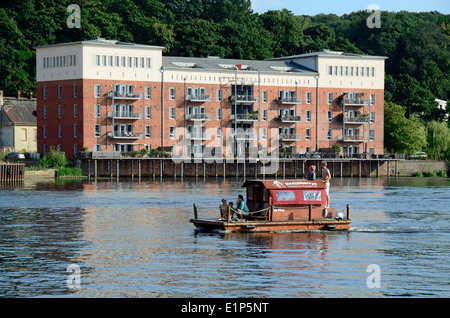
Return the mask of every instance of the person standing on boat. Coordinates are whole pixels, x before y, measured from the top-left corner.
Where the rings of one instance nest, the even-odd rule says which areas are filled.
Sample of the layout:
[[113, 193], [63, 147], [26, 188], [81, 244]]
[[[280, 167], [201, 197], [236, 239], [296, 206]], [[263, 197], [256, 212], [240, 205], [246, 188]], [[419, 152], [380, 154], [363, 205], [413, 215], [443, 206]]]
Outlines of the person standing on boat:
[[238, 195], [237, 206], [236, 214], [242, 219], [243, 218], [248, 217], [249, 213], [249, 210], [246, 204], [242, 195]]
[[327, 167], [327, 163], [325, 162], [321, 162], [322, 171], [321, 172], [321, 178], [323, 182], [325, 182], [326, 187], [325, 191], [326, 197], [326, 204], [325, 209], [328, 209], [330, 206], [330, 197], [329, 192], [331, 175], [329, 170]]
[[222, 200], [222, 204], [219, 207], [221, 220], [226, 220], [227, 218], [227, 212], [228, 208], [227, 201], [224, 197]]
[[310, 171], [307, 176], [308, 180], [315, 180], [316, 178], [315, 165], [311, 165], [310, 167]]

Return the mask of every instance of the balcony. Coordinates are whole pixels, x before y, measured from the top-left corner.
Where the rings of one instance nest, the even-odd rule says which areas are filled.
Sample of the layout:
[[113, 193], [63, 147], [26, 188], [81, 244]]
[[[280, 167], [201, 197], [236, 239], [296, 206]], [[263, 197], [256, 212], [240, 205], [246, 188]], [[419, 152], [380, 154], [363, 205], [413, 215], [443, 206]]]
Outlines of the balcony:
[[111, 93], [110, 91], [108, 95], [110, 98], [119, 99], [138, 100], [143, 98], [143, 93], [129, 93], [117, 91], [112, 91]]
[[301, 141], [301, 134], [280, 134], [279, 136], [279, 140], [284, 141]]
[[108, 118], [121, 119], [132, 120], [136, 120], [144, 118], [142, 113], [137, 113], [126, 111], [115, 111], [113, 112], [108, 112]]
[[192, 114], [186, 114], [186, 120], [191, 121], [207, 121], [211, 120], [211, 116], [210, 114], [200, 113]]
[[257, 134], [256, 134], [253, 132], [240, 132], [236, 134], [232, 134], [232, 137], [234, 137], [236, 141], [248, 141], [257, 140]]
[[117, 131], [119, 132], [112, 132], [108, 134], [109, 138], [118, 139], [141, 139], [143, 138], [143, 134], [138, 134], [131, 132], [123, 132]]
[[281, 122], [285, 122], [289, 123], [292, 122], [301, 122], [301, 116], [289, 115], [279, 115], [278, 117], [278, 121]]
[[188, 133], [187, 132], [186, 139], [195, 140], [202, 140], [200, 141], [207, 140], [211, 140], [211, 136], [208, 135], [204, 133]]
[[230, 119], [233, 121], [235, 120], [238, 122], [253, 122], [258, 121], [259, 117], [259, 114], [257, 113], [250, 113], [246, 112], [248, 113], [239, 113], [235, 115], [234, 114], [230, 115]]
[[344, 104], [345, 102], [345, 106], [365, 106], [369, 105], [369, 99], [353, 98], [355, 99], [342, 99], [341, 102], [342, 105], [342, 100]]
[[231, 102], [244, 103], [254, 103], [258, 101], [258, 97], [248, 94], [232, 94], [234, 95], [230, 96], [230, 100]]
[[210, 102], [211, 100], [211, 95], [199, 94], [189, 94], [186, 96], [186, 100], [188, 101], [195, 102]]
[[301, 98], [297, 97], [289, 96], [285, 96], [283, 97], [279, 97], [278, 99], [278, 103], [281, 104], [288, 105], [301, 104]]
[[348, 142], [358, 142], [356, 143], [362, 142], [366, 142], [369, 140], [369, 136], [365, 136], [355, 135], [349, 136], [343, 135], [345, 136], [339, 136], [338, 139], [339, 141]]

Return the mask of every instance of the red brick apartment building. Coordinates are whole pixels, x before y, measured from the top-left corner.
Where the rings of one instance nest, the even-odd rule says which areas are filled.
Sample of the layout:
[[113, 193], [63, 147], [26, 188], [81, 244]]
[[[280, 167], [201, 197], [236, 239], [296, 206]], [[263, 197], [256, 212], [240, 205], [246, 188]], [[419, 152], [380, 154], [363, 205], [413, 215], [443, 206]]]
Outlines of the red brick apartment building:
[[53, 146], [65, 152], [69, 158], [86, 147], [91, 151], [127, 151], [162, 147], [167, 150], [174, 146], [177, 154], [197, 157], [206, 152], [215, 156], [248, 155], [251, 149], [272, 151], [270, 147], [282, 147], [290, 156], [322, 150], [336, 144], [341, 146], [341, 154], [383, 153], [384, 57], [359, 55], [323, 50], [318, 52], [265, 60], [239, 60], [214, 57], [201, 58], [167, 57], [162, 55], [163, 47], [126, 43], [99, 38], [94, 40], [35, 47], [37, 58], [37, 100], [38, 152], [44, 154]]

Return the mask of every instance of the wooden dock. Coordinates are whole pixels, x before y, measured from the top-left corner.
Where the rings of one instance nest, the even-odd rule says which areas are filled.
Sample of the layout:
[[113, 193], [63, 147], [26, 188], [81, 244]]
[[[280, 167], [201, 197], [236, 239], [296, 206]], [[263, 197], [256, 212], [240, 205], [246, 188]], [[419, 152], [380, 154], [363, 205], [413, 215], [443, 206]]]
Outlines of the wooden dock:
[[21, 163], [17, 163], [19, 164], [0, 164], [0, 183], [14, 183], [23, 182], [24, 180], [25, 164]]

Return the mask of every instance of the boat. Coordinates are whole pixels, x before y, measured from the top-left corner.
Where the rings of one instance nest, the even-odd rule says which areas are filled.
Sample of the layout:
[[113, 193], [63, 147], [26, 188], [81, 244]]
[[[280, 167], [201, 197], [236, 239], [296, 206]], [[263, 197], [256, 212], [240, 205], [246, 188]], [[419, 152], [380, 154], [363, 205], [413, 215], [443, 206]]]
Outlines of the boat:
[[346, 217], [343, 212], [338, 213], [336, 208], [326, 208], [325, 182], [318, 180], [254, 180], [246, 180], [243, 185], [246, 189], [247, 205], [250, 211], [245, 219], [237, 217], [229, 207], [225, 218], [198, 218], [198, 206], [194, 203], [194, 218], [189, 220], [199, 229], [208, 230], [221, 230], [233, 232], [285, 232], [308, 231], [346, 231], [350, 229], [350, 204], [346, 205]]

